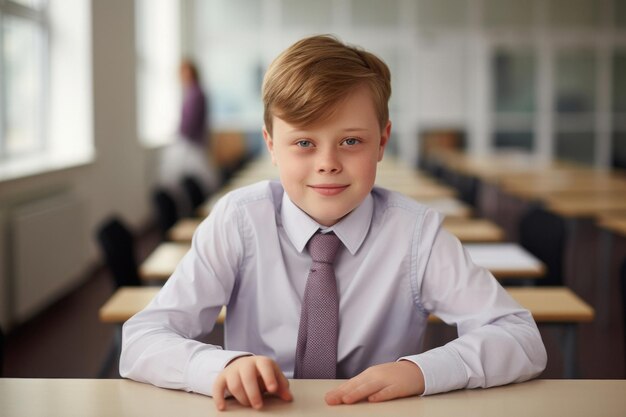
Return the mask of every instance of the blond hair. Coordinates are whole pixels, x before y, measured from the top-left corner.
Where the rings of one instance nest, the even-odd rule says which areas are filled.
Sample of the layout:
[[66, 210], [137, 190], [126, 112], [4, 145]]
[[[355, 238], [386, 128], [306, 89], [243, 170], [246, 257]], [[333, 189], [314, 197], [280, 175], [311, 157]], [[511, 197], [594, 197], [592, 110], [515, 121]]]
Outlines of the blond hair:
[[331, 115], [337, 103], [359, 86], [366, 85], [371, 92], [379, 124], [382, 130], [389, 120], [388, 103], [391, 93], [390, 72], [386, 64], [376, 56], [359, 48], [343, 44], [331, 35], [319, 35], [300, 40], [284, 51], [273, 61], [264, 77], [263, 86], [264, 122], [268, 133], [272, 135], [272, 117], [276, 116], [288, 123], [298, 126], [306, 126], [318, 121], [323, 121]]

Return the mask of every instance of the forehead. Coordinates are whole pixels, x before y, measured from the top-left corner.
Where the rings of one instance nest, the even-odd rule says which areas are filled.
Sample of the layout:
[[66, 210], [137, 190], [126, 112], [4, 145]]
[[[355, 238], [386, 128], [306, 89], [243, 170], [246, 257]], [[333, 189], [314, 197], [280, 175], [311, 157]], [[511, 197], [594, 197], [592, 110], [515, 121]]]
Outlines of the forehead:
[[334, 104], [325, 116], [312, 122], [299, 125], [291, 123], [276, 116], [273, 116], [273, 128], [281, 133], [288, 133], [294, 131], [300, 132], [304, 131], [323, 130], [329, 128], [340, 128], [345, 131], [368, 130], [380, 129], [373, 98], [369, 88], [364, 86], [356, 89]]

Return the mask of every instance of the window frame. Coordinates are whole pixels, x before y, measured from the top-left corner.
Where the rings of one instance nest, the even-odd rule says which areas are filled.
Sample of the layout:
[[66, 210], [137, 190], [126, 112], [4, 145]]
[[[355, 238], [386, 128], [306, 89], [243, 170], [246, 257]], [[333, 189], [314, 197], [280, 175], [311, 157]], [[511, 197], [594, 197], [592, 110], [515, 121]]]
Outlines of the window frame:
[[49, 98], [49, 80], [47, 75], [49, 67], [50, 35], [49, 37], [50, 26], [47, 17], [47, 0], [41, 0], [38, 7], [30, 7], [8, 0], [0, 0], [0, 51], [3, 51], [4, 43], [4, 22], [7, 17], [22, 19], [36, 25], [41, 44], [40, 55], [38, 59], [40, 63], [37, 73], [40, 87], [39, 95], [38, 116], [39, 123], [36, 132], [35, 146], [27, 151], [9, 154], [6, 141], [7, 105], [5, 70], [6, 66], [4, 54], [0, 52], [0, 163], [6, 162], [28, 156], [43, 154], [47, 148], [46, 126], [48, 114], [46, 110], [46, 104]]

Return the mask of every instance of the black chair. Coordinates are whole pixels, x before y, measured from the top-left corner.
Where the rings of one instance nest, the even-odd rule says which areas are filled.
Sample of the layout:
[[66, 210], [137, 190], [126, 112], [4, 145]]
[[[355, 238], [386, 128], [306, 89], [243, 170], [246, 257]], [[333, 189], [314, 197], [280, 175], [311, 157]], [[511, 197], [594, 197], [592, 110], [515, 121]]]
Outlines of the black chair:
[[[620, 288], [622, 295], [622, 324], [623, 330], [622, 334], [624, 337], [624, 350], [626, 350], [626, 257], [624, 257], [624, 261], [622, 262], [622, 266], [619, 273]], [[624, 372], [626, 372], [626, 363], [624, 363]]]
[[196, 177], [190, 176], [185, 176], [182, 180], [182, 187], [188, 199], [190, 206], [192, 212], [196, 210], [201, 204], [205, 202], [207, 195], [204, 190], [199, 181]]
[[[113, 216], [103, 222], [97, 231], [97, 238], [105, 259], [105, 261], [112, 275], [115, 289], [124, 286], [137, 286], [141, 285], [136, 258], [134, 237], [128, 227], [117, 217]], [[109, 375], [120, 355], [121, 330], [119, 327], [116, 331], [115, 337], [98, 373], [98, 378], [104, 378]]]
[[97, 232], [97, 238], [105, 259], [106, 264], [111, 272], [114, 279], [114, 284], [115, 288], [122, 286], [133, 286], [140, 285], [137, 262], [135, 253], [134, 242], [134, 238], [128, 227], [118, 217], [111, 217], [102, 223]]
[[1, 327], [0, 328], [0, 377], [4, 377], [4, 355], [5, 337], [4, 333]]
[[567, 233], [565, 221], [560, 217], [549, 212], [539, 207], [533, 207], [521, 217], [519, 228], [519, 234], [520, 244], [539, 259], [546, 265], [547, 271], [545, 277], [537, 281], [537, 285], [552, 286], [558, 286], [563, 285], [563, 277], [564, 255]]
[[169, 192], [162, 188], [157, 188], [153, 193], [153, 201], [157, 218], [157, 222], [163, 238], [164, 240], [166, 237], [167, 231], [178, 221], [179, 217], [176, 201]]

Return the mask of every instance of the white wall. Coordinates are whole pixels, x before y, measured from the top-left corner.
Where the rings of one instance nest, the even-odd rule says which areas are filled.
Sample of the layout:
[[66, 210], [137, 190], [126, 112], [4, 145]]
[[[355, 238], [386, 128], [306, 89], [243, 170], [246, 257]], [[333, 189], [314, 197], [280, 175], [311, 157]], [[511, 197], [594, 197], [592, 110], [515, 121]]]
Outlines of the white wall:
[[[142, 147], [137, 139], [136, 128], [135, 99], [134, 2], [125, 0], [92, 0], [91, 5], [91, 33], [93, 101], [93, 137], [95, 152], [95, 161], [77, 167], [0, 183], [0, 224], [3, 220], [2, 207], [37, 198], [55, 189], [66, 189], [87, 201], [86, 232], [81, 238], [81, 243], [89, 248], [90, 260], [84, 271], [95, 263], [99, 256], [93, 233], [99, 222], [108, 214], [119, 213], [135, 230], [146, 224], [151, 214], [149, 193], [152, 182], [153, 162], [156, 158], [156, 151]], [[4, 222], [0, 226], [0, 310], [0, 324], [7, 325], [8, 282], [11, 278], [6, 269], [8, 248], [12, 246]], [[69, 113], [64, 123], [72, 124], [76, 122]], [[77, 284], [82, 277], [76, 276]]]

